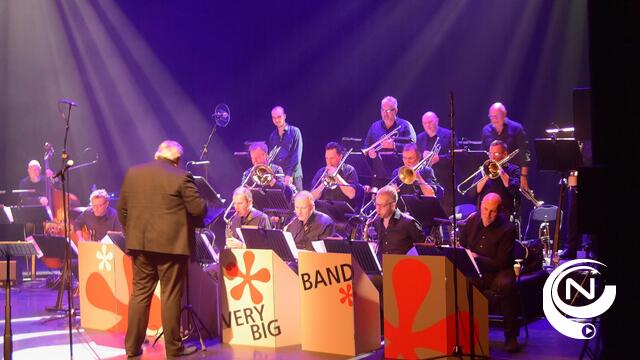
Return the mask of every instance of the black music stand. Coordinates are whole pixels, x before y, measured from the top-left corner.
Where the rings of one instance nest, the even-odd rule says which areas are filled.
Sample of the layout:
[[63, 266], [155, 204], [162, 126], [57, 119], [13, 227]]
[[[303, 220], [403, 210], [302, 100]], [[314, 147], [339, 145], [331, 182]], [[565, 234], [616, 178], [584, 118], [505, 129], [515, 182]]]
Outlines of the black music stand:
[[465, 276], [473, 278], [474, 277], [481, 277], [482, 275], [475, 261], [465, 248], [461, 247], [437, 246], [426, 244], [414, 244], [415, 251], [417, 255], [436, 256], [446, 256]]
[[[369, 158], [360, 151], [353, 151], [347, 159], [346, 163], [354, 167], [355, 169], [361, 184], [366, 185], [373, 185], [374, 180], [376, 176], [370, 165]], [[360, 147], [348, 146], [350, 147], [345, 146], [345, 148], [353, 148], [355, 149]], [[344, 144], [344, 137], [343, 142]]]
[[46, 221], [50, 221], [52, 220], [50, 212], [47, 206], [37, 205], [26, 205], [22, 206], [12, 206], [11, 210], [13, 218], [13, 222], [17, 224], [25, 224], [29, 223], [36, 224], [41, 224]]
[[290, 233], [275, 229], [267, 229], [241, 228], [239, 230], [245, 244], [248, 249], [268, 249], [273, 250], [284, 262], [293, 262], [297, 261], [298, 253], [294, 240]]
[[369, 242], [360, 240], [328, 239], [323, 239], [319, 241], [322, 243], [322, 250], [328, 253], [337, 253], [350, 254], [355, 258], [362, 268], [365, 273], [369, 275], [380, 275], [382, 271], [381, 265]]
[[101, 243], [112, 244], [116, 245], [123, 253], [126, 253], [126, 239], [123, 232], [119, 231], [107, 231], [107, 234], [101, 239]]
[[30, 242], [16, 241], [9, 242], [4, 242], [0, 243], [0, 258], [4, 258], [6, 261], [5, 297], [5, 315], [4, 338], [4, 359], [11, 359], [12, 355], [12, 339], [11, 316], [11, 301], [10, 268], [10, 261], [11, 257], [26, 256], [33, 256], [37, 254], [34, 244]]
[[[215, 236], [213, 232], [206, 230], [204, 231], [196, 232], [196, 249], [195, 260], [200, 264], [206, 264], [217, 263], [219, 258], [219, 254], [212, 245], [215, 241]], [[210, 241], [207, 235], [207, 232], [213, 236], [212, 240]]]
[[355, 214], [355, 210], [345, 201], [337, 200], [316, 200], [315, 202], [316, 210], [328, 215], [337, 223], [347, 223], [350, 218]]
[[287, 198], [283, 189], [275, 188], [252, 188], [251, 191], [253, 200], [253, 204], [256, 209], [269, 214], [288, 214], [291, 212], [290, 203]]
[[221, 197], [213, 188], [205, 178], [200, 176], [194, 176], [194, 181], [202, 197], [206, 200], [207, 204], [207, 213], [204, 218], [203, 221], [204, 224], [199, 224], [205, 227], [212, 223], [215, 219], [223, 213], [225, 209], [224, 206], [224, 201]]
[[[57, 258], [65, 261], [65, 253], [68, 243], [71, 246], [70, 259], [74, 259], [77, 263], [78, 249], [72, 241], [66, 241], [64, 237], [44, 234], [35, 234], [31, 236], [42, 251], [42, 256]], [[64, 266], [58, 283], [58, 292], [55, 305], [46, 308], [47, 311], [59, 312], [62, 311], [66, 311], [68, 310], [62, 307], [63, 294], [66, 286], [71, 284], [72, 276], [70, 267]], [[51, 318], [44, 321], [58, 319], [56, 318]]]
[[[447, 218], [446, 214], [439, 201], [436, 197], [430, 196], [426, 196], [411, 194], [413, 195], [402, 195], [401, 198], [409, 214], [415, 218], [423, 227], [423, 231], [426, 229], [430, 229], [434, 226], [440, 225], [441, 224], [433, 219], [440, 218]], [[429, 234], [425, 231], [428, 236]]]
[[542, 138], [540, 139], [535, 139], [535, 147], [538, 161], [537, 163], [539, 171], [554, 171], [560, 174], [558, 203], [556, 217], [556, 224], [554, 234], [554, 241], [551, 259], [554, 269], [559, 263], [559, 258], [555, 257], [558, 251], [562, 215], [562, 209], [567, 186], [567, 177], [570, 171], [576, 169], [582, 165], [582, 156], [578, 141], [572, 138]]

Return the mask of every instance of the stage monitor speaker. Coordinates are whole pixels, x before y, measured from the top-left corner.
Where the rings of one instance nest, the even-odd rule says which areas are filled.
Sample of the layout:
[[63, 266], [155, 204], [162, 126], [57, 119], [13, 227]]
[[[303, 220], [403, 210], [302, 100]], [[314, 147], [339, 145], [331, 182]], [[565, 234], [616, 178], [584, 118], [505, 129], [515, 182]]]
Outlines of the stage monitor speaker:
[[576, 88], [573, 92], [573, 119], [575, 130], [575, 138], [580, 141], [591, 141], [591, 115], [592, 111], [591, 106], [591, 88]]

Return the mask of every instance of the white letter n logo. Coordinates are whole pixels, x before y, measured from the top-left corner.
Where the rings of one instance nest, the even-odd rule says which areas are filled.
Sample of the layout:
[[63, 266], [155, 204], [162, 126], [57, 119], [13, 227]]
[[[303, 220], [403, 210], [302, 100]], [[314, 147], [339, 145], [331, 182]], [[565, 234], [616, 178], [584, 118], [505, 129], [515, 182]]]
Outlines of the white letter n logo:
[[595, 297], [595, 278], [589, 278], [589, 283], [590, 287], [588, 292], [579, 284], [572, 278], [568, 278], [566, 281], [566, 291], [565, 295], [567, 301], [571, 299], [570, 288], [573, 287], [584, 296], [589, 300], [593, 300]]

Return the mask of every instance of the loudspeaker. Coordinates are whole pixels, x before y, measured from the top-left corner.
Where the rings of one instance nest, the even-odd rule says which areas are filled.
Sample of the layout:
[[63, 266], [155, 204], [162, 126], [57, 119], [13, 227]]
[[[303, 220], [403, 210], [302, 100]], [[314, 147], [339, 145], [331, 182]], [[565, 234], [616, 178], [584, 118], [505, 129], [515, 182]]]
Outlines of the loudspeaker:
[[591, 141], [591, 115], [592, 111], [591, 106], [591, 88], [577, 88], [573, 90], [573, 119], [575, 130], [574, 134], [576, 139], [580, 141]]

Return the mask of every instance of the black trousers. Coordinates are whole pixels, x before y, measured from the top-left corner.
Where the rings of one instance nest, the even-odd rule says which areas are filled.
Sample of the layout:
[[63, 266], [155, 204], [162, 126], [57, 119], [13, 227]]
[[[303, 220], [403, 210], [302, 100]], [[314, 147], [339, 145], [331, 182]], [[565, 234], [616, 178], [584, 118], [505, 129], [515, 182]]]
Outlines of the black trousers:
[[487, 296], [489, 301], [493, 304], [495, 304], [501, 308], [504, 320], [504, 334], [506, 339], [519, 336], [519, 325], [517, 321], [518, 302], [517, 298], [515, 274], [513, 269], [505, 269], [495, 273], [483, 273], [482, 278], [471, 279], [472, 283]]
[[158, 281], [160, 281], [161, 291], [161, 315], [164, 334], [166, 356], [177, 355], [182, 349], [182, 342], [180, 334], [180, 318], [181, 302], [186, 271], [189, 257], [184, 255], [167, 254], [142, 251], [132, 251], [133, 267], [133, 290], [128, 307], [128, 326], [125, 341], [126, 355], [134, 355], [139, 353], [144, 340], [148, 323], [151, 300]]

